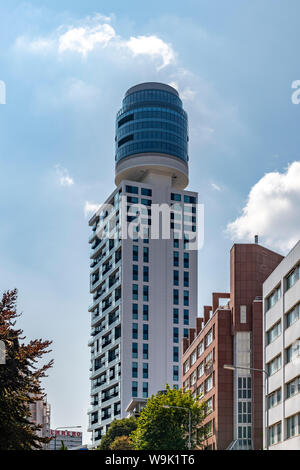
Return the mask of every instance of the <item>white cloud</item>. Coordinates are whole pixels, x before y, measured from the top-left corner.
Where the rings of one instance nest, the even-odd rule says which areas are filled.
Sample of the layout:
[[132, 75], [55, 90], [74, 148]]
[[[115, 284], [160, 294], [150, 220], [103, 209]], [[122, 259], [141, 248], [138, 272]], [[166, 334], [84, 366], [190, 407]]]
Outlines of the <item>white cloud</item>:
[[212, 182], [211, 185], [214, 190], [221, 191], [221, 187], [217, 185], [217, 184]]
[[250, 191], [246, 205], [243, 209], [241, 216], [227, 226], [227, 231], [233, 240], [253, 241], [254, 235], [258, 234], [268, 246], [281, 250], [285, 252], [292, 248], [300, 238], [300, 161], [294, 161], [284, 173], [274, 172], [268, 173], [255, 184]]
[[99, 209], [100, 205], [98, 204], [92, 203], [86, 200], [84, 208], [84, 213], [86, 217], [87, 217], [95, 213]]
[[147, 55], [153, 57], [159, 57], [162, 61], [162, 65], [158, 67], [158, 71], [159, 70], [168, 65], [175, 62], [175, 54], [171, 45], [166, 43], [155, 35], [145, 36], [132, 37], [125, 44], [133, 54], [134, 56], [141, 55]]
[[105, 48], [111, 40], [116, 36], [115, 30], [109, 24], [103, 23], [105, 24], [99, 24], [93, 27], [86, 26], [86, 27], [71, 28], [65, 33], [59, 36], [58, 43], [58, 50], [60, 54], [66, 51], [74, 51], [86, 56], [88, 52], [92, 51], [96, 45], [100, 45]]
[[58, 177], [59, 183], [61, 186], [70, 187], [74, 185], [74, 180], [69, 174], [68, 170], [64, 168], [60, 168], [62, 167], [60, 165], [56, 165], [55, 168], [56, 168], [56, 172]]

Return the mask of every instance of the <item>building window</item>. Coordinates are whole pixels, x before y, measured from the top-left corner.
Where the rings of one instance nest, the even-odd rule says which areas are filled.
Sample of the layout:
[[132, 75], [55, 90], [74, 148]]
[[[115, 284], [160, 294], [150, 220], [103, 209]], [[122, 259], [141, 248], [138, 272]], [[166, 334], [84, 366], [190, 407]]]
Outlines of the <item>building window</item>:
[[143, 199], [142, 197], [141, 202], [141, 204], [145, 206], [151, 206], [152, 201], [147, 199]]
[[143, 398], [148, 398], [148, 384], [147, 382], [143, 382]]
[[191, 386], [195, 385], [197, 379], [197, 375], [195, 370], [191, 375], [191, 379], [190, 377], [191, 382]]
[[151, 189], [143, 188], [141, 189], [141, 193], [143, 196], [152, 197], [152, 191]]
[[178, 194], [171, 193], [171, 199], [172, 201], [176, 201], [180, 202], [181, 200], [181, 196], [182, 195]]
[[289, 327], [295, 322], [299, 319], [300, 315], [300, 304], [297, 304], [292, 310], [286, 314], [286, 325], [287, 329]]
[[189, 253], [184, 253], [184, 267], [185, 269], [189, 268]]
[[189, 330], [186, 328], [184, 328], [183, 332], [183, 336], [184, 338], [188, 338], [189, 334]]
[[174, 267], [178, 267], [179, 265], [179, 252], [175, 251], [174, 250], [173, 257], [173, 265]]
[[293, 270], [286, 278], [286, 290], [287, 290], [293, 286], [300, 277], [300, 265], [297, 266], [297, 267], [293, 269]]
[[174, 239], [173, 243], [173, 247], [176, 249], [180, 248], [179, 247], [179, 239]]
[[175, 270], [174, 272], [173, 270], [173, 285], [175, 286], [179, 286], [179, 271]]
[[144, 321], [148, 321], [149, 319], [149, 306], [145, 304], [144, 306], [143, 304], [143, 319]]
[[134, 194], [138, 194], [138, 187], [132, 186], [126, 186], [126, 192], [129, 193]]
[[133, 280], [138, 281], [138, 265], [133, 265], [133, 274], [132, 276]]
[[134, 204], [138, 204], [138, 199], [137, 197], [127, 196], [127, 202], [130, 203]]
[[186, 362], [185, 360], [184, 367], [184, 374], [185, 374], [189, 371], [190, 367], [190, 363], [189, 358]]
[[273, 392], [268, 396], [268, 409], [272, 408], [278, 405], [281, 401], [281, 387]]
[[148, 359], [149, 357], [149, 348], [148, 344], [143, 344], [143, 359]]
[[144, 379], [148, 379], [148, 363], [143, 363], [143, 377]]
[[179, 303], [179, 291], [178, 289], [174, 289], [173, 292], [173, 303], [174, 305], [178, 305]]
[[299, 376], [286, 384], [286, 397], [287, 399], [291, 397], [300, 392], [300, 376]]
[[213, 403], [214, 401], [212, 396], [210, 399], [206, 401], [206, 415], [211, 414], [209, 413], [213, 412], [214, 408], [214, 403]]
[[241, 424], [251, 424], [251, 401], [239, 401], [238, 404], [238, 423]]
[[184, 325], [189, 325], [189, 310], [185, 309], [184, 310]]
[[186, 271], [184, 273], [184, 287], [189, 287], [189, 273], [190, 272]]
[[134, 320], [137, 320], [138, 318], [138, 304], [133, 304], [132, 307], [132, 316]]
[[204, 372], [204, 362], [200, 362], [202, 363], [198, 366], [197, 371], [198, 378], [201, 378], [203, 376]]
[[138, 395], [138, 382], [134, 381], [132, 383], [132, 397], [137, 397]]
[[267, 343], [268, 345], [276, 339], [281, 333], [281, 321], [280, 321], [270, 329], [267, 333]]
[[132, 326], [132, 338], [134, 339], [138, 339], [138, 325], [137, 323], [133, 323]]
[[149, 338], [149, 328], [147, 324], [144, 324], [143, 327], [143, 338], [144, 340], [148, 340]]
[[194, 350], [191, 355], [191, 367], [194, 363], [195, 364], [197, 357], [196, 350]]
[[210, 329], [210, 330], [205, 337], [205, 346], [206, 348], [212, 343], [213, 339], [213, 329]]
[[137, 378], [138, 376], [138, 363], [136, 362], [132, 362], [132, 378]]
[[184, 304], [185, 306], [189, 306], [189, 291], [184, 291]]
[[204, 341], [202, 340], [199, 344], [197, 350], [198, 356], [199, 358], [204, 351]]
[[132, 358], [137, 358], [138, 356], [138, 343], [132, 343]]
[[138, 247], [137, 245], [133, 245], [133, 261], [138, 261]]
[[148, 266], [144, 266], [143, 269], [143, 282], [149, 282], [149, 268]]
[[287, 418], [286, 422], [287, 424], [287, 438], [291, 438], [292, 437], [300, 434], [300, 413]]
[[251, 399], [252, 392], [251, 387], [251, 377], [238, 377], [238, 399]]
[[174, 308], [173, 311], [173, 322], [174, 324], [178, 324], [179, 322], [179, 312], [178, 308]]
[[176, 346], [174, 346], [173, 349], [173, 362], [179, 362], [179, 348]]
[[273, 445], [278, 443], [281, 442], [281, 422], [279, 422], [269, 427], [268, 436], [268, 441], [269, 445]]
[[176, 326], [174, 329], [173, 327], [173, 341], [174, 343], [178, 343], [179, 341], [179, 330]]
[[132, 296], [133, 300], [138, 300], [138, 286], [137, 284], [133, 284], [132, 289]]
[[184, 197], [184, 203], [189, 204], [196, 204], [196, 198], [197, 197], [186, 195]]
[[288, 363], [300, 356], [300, 341], [298, 338], [298, 340], [286, 349], [286, 363]]
[[280, 355], [276, 357], [271, 361], [267, 364], [267, 368], [269, 376], [272, 375], [278, 371], [281, 367], [281, 355]]
[[279, 286], [267, 297], [266, 302], [266, 311], [267, 311], [274, 306], [276, 302], [280, 299], [281, 295], [281, 286]]
[[213, 387], [213, 374], [211, 374], [205, 381], [205, 393], [208, 393]]
[[143, 250], [143, 259], [144, 263], [148, 263], [149, 261], [149, 249], [148, 247], [144, 247]]
[[201, 397], [204, 395], [204, 383], [202, 383], [197, 389], [197, 394], [200, 398]]
[[179, 366], [173, 366], [173, 381], [175, 381], [175, 382], [179, 380]]
[[143, 300], [145, 301], [149, 301], [149, 287], [147, 286], [143, 286]]

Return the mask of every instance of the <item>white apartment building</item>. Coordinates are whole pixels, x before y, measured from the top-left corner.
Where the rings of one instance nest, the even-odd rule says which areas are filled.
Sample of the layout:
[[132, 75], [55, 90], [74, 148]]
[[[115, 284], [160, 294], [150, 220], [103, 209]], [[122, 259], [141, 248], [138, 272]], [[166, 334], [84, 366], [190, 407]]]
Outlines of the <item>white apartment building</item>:
[[[185, 238], [197, 235], [197, 193], [184, 190], [188, 183], [187, 118], [177, 91], [170, 86], [158, 83], [145, 83], [129, 89], [124, 98], [122, 108], [117, 115], [116, 130], [116, 188], [89, 222], [92, 229], [91, 242], [91, 279], [90, 290], [94, 300], [90, 308], [92, 329], [89, 344], [91, 348], [91, 402], [89, 430], [93, 433], [93, 444], [97, 445], [113, 420], [127, 417], [126, 409], [133, 399], [146, 399], [167, 385], [179, 387], [181, 382], [180, 357], [181, 340], [194, 323], [197, 312], [197, 249], [189, 244]], [[162, 231], [157, 238], [153, 234], [153, 225], [157, 206], [163, 204], [173, 208], [169, 214], [162, 217], [162, 224], [170, 229], [170, 236], [165, 236]]]
[[263, 286], [264, 305], [265, 309], [264, 318], [264, 367], [266, 371], [264, 410], [264, 438], [265, 446], [275, 450], [300, 450], [300, 240], [268, 278]]

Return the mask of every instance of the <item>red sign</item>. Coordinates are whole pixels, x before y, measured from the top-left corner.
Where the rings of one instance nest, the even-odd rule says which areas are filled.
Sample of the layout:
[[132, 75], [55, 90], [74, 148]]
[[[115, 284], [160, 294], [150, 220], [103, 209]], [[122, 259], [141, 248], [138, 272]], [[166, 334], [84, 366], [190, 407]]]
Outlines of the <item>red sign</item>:
[[[82, 432], [78, 432], [63, 430], [56, 430], [56, 436], [65, 437], [74, 437], [81, 438], [82, 436]], [[51, 436], [55, 436], [55, 430], [50, 430], [50, 434]]]

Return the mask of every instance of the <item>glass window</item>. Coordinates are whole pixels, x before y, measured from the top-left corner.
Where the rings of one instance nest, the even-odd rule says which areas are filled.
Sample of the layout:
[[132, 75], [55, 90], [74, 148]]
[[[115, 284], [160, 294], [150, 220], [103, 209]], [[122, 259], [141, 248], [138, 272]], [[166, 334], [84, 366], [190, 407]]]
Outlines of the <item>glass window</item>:
[[268, 408], [272, 408], [274, 407], [281, 402], [281, 388], [271, 393], [268, 397]]
[[137, 282], [138, 278], [138, 265], [133, 265], [133, 273], [132, 277], [134, 281], [135, 279]]
[[181, 196], [182, 195], [178, 194], [171, 193], [171, 200], [174, 201], [181, 201]]
[[174, 346], [173, 349], [173, 362], [179, 362], [179, 348], [176, 346]]
[[143, 282], [149, 282], [149, 268], [148, 266], [144, 266], [143, 269]]
[[149, 249], [148, 247], [144, 247], [143, 250], [143, 261], [146, 263], [150, 262], [149, 261]]
[[184, 267], [185, 269], [189, 268], [189, 253], [184, 253]]
[[178, 381], [179, 379], [179, 366], [173, 366], [173, 379], [174, 381]]
[[174, 267], [178, 267], [179, 265], [179, 252], [175, 251], [174, 250], [173, 257], [173, 265]]
[[149, 319], [149, 305], [145, 305], [147, 304], [143, 305], [143, 319], [144, 321], [148, 321]]
[[148, 384], [147, 382], [143, 382], [143, 398], [148, 398]]
[[147, 324], [143, 324], [143, 338], [144, 340], [148, 340], [149, 336], [149, 328]]
[[184, 323], [185, 325], [189, 325], [189, 310], [185, 309], [184, 310]]
[[189, 287], [189, 273], [188, 271], [184, 271], [184, 287]]
[[207, 347], [212, 343], [213, 339], [213, 330], [212, 327], [205, 337], [205, 347]]
[[270, 329], [267, 333], [267, 344], [269, 344], [275, 340], [281, 333], [281, 321], [280, 321]]
[[179, 291], [178, 289], [174, 289], [173, 292], [173, 303], [174, 305], [178, 305], [179, 303]]
[[281, 355], [279, 355], [270, 362], [267, 365], [268, 370], [268, 374], [271, 375], [277, 372], [281, 367]]
[[202, 356], [201, 355], [204, 351], [204, 341], [202, 340], [199, 344], [197, 350], [198, 348], [198, 357]]
[[287, 399], [291, 397], [300, 392], [300, 376], [299, 376], [286, 384], [286, 395]]
[[138, 343], [132, 343], [132, 356], [133, 358], [137, 358], [138, 356]]
[[184, 291], [184, 304], [185, 306], [189, 306], [189, 291]]
[[138, 187], [132, 186], [128, 186], [127, 184], [126, 188], [126, 192], [129, 193], [134, 194], [138, 194]]
[[300, 356], [300, 340], [298, 340], [286, 349], [286, 363], [288, 363]]
[[300, 313], [300, 304], [297, 304], [292, 310], [286, 314], [286, 327], [288, 328], [290, 326], [299, 319]]
[[179, 310], [176, 308], [174, 308], [173, 311], [173, 322], [174, 324], [178, 324], [179, 322]]
[[143, 345], [143, 359], [148, 359], [149, 357], [149, 345], [145, 343]]
[[148, 363], [143, 363], [143, 376], [144, 380], [146, 378], [148, 378], [148, 374], [149, 372], [148, 367]]
[[276, 302], [280, 299], [281, 295], [281, 286], [279, 286], [267, 297], [266, 302], [266, 311], [267, 311], [274, 306]]
[[132, 315], [133, 319], [137, 320], [138, 318], [138, 304], [133, 304], [132, 307]]
[[174, 327], [173, 330], [173, 341], [174, 343], [178, 343], [179, 341], [179, 329], [176, 327]]
[[143, 300], [145, 301], [149, 301], [149, 287], [145, 285], [143, 287]]
[[138, 363], [136, 362], [132, 362], [132, 376], [133, 378], [137, 378], [138, 376]]
[[133, 245], [133, 261], [138, 261], [138, 247], [137, 245]]
[[134, 381], [132, 383], [132, 397], [137, 397], [138, 395], [138, 382]]
[[133, 323], [132, 326], [132, 338], [134, 339], [138, 339], [138, 325], [137, 323]]
[[141, 193], [144, 196], [152, 197], [152, 190], [150, 189], [142, 188]]
[[173, 285], [178, 286], [179, 286], [179, 271], [175, 270], [174, 272], [173, 270]]
[[132, 289], [132, 296], [133, 300], [138, 300], [138, 286], [137, 284], [133, 284]]

